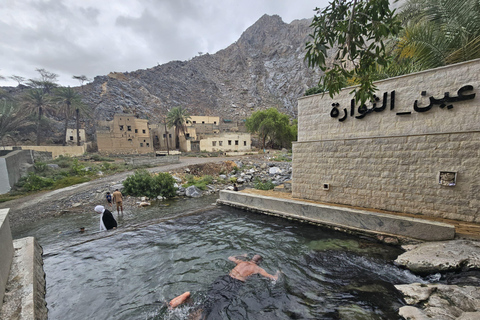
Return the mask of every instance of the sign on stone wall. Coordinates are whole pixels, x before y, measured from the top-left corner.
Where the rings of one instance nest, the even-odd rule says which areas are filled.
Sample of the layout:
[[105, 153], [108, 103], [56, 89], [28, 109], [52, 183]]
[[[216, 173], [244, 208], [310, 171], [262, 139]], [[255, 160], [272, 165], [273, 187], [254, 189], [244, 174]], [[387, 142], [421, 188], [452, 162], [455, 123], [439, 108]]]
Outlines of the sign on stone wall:
[[[349, 111], [344, 107], [342, 111], [338, 110], [341, 108], [340, 103], [337, 102], [332, 104], [332, 109], [329, 114], [333, 118], [338, 118], [338, 121], [342, 122], [346, 120], [349, 116], [356, 119], [362, 119], [369, 114], [380, 113], [386, 110], [388, 105], [390, 110], [395, 110], [395, 89], [389, 93], [384, 91], [383, 98], [381, 99], [375, 95], [373, 100], [369, 102], [369, 105], [366, 104], [356, 107], [357, 103], [355, 99], [351, 99], [350, 104]], [[440, 108], [449, 110], [454, 108], [453, 103], [463, 101], [475, 99], [476, 94], [474, 93], [466, 94], [474, 89], [472, 85], [465, 85], [458, 90], [456, 96], [451, 96], [449, 92], [445, 92], [443, 97], [439, 98], [432, 96], [429, 97], [429, 104], [424, 106], [416, 100], [412, 103], [413, 111], [418, 112], [420, 113], [430, 111], [435, 106]], [[411, 115], [412, 111], [406, 111], [402, 112], [396, 112], [396, 115], [402, 116]], [[421, 91], [421, 96], [425, 97], [428, 93], [425, 91]]]

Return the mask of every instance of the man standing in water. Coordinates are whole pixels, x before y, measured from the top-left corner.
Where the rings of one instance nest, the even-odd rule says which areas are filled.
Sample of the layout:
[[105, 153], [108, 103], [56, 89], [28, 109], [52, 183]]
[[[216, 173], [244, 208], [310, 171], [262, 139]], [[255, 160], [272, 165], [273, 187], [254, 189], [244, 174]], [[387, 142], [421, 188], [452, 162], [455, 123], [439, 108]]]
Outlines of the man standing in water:
[[113, 193], [113, 201], [116, 205], [117, 209], [117, 215], [119, 212], [119, 207], [121, 211], [122, 216], [123, 214], [123, 196], [119, 189], [116, 189]]
[[[190, 319], [203, 319], [210, 314], [220, 312], [223, 304], [232, 300], [248, 277], [255, 274], [259, 274], [272, 280], [277, 280], [281, 271], [277, 271], [275, 275], [272, 275], [268, 273], [262, 268], [258, 266], [262, 259], [260, 255], [256, 254], [250, 261], [247, 261], [238, 259], [234, 256], [229, 257], [228, 259], [236, 264], [236, 267], [232, 269], [228, 275], [221, 276], [214, 281], [207, 295], [207, 301], [204, 303], [203, 308], [198, 310], [188, 318]], [[189, 298], [190, 292], [186, 292], [170, 301], [170, 308], [173, 308], [179, 305]]]

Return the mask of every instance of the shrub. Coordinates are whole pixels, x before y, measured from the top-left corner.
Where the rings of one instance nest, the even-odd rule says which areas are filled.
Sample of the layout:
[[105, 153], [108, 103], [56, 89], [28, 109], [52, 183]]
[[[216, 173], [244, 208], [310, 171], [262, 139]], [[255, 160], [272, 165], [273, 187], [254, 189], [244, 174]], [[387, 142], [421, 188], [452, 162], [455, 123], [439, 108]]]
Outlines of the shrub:
[[167, 173], [159, 173], [158, 175], [152, 176], [147, 170], [141, 169], [136, 171], [132, 176], [127, 177], [127, 179], [123, 182], [124, 188], [123, 192], [128, 195], [135, 196], [145, 196], [152, 199], [158, 196], [166, 197], [167, 198], [175, 196], [175, 190], [174, 185], [175, 181], [171, 175]]
[[43, 172], [47, 171], [47, 167], [48, 168], [46, 163], [44, 162], [38, 161], [34, 163], [34, 166], [35, 172]]
[[51, 179], [41, 177], [31, 172], [30, 172], [23, 182], [20, 184], [23, 189], [27, 191], [34, 191], [39, 190], [50, 187], [54, 184], [54, 181]]
[[275, 185], [273, 184], [271, 180], [266, 181], [264, 182], [257, 178], [256, 178], [254, 182], [254, 188], [260, 190], [269, 190], [274, 189]]
[[187, 181], [188, 182], [182, 186], [186, 188], [193, 185], [202, 190], [205, 190], [207, 185], [212, 183], [213, 181], [213, 177], [209, 175], [206, 175], [202, 177], [196, 177], [192, 175], [186, 175], [185, 177]]

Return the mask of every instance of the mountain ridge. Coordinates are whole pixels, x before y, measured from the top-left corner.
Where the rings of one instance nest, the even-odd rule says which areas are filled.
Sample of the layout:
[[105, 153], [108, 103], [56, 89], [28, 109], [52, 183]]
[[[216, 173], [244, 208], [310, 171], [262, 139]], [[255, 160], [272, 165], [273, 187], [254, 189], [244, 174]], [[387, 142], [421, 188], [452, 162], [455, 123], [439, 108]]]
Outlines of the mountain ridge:
[[108, 75], [95, 77], [93, 82], [83, 86], [84, 101], [93, 107], [96, 119], [111, 120], [114, 113], [133, 113], [139, 116], [159, 121], [171, 108], [180, 106], [187, 109], [192, 115], [213, 115], [235, 120], [245, 119], [255, 111], [275, 107], [292, 117], [296, 117], [297, 99], [302, 96], [306, 89], [316, 85], [320, 77], [319, 70], [309, 69], [304, 61], [305, 46], [310, 30], [311, 19], [294, 20], [288, 25], [277, 15], [263, 15], [260, 19], [244, 31], [237, 41], [216, 53], [197, 56], [187, 61], [173, 61], [150, 68], [123, 73], [112, 73]]

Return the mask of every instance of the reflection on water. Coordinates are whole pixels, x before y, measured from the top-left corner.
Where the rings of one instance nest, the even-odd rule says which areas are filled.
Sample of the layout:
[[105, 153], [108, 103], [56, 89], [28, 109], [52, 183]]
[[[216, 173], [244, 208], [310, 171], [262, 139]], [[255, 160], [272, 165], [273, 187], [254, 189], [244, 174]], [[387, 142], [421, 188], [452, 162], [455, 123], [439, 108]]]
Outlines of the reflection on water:
[[[248, 280], [235, 298], [222, 308], [221, 314], [212, 314], [210, 319], [401, 319], [396, 312], [403, 303], [399, 294], [394, 288], [394, 284], [418, 282], [422, 279], [394, 266], [392, 261], [399, 253], [399, 249], [313, 226], [225, 207], [215, 207], [205, 212], [183, 216], [178, 214], [179, 208], [174, 202], [166, 212], [164, 207], [152, 207], [146, 210], [130, 213], [135, 217], [125, 218], [123, 230], [92, 235], [72, 235], [76, 243], [64, 244], [68, 236], [55, 235], [49, 238], [43, 229], [51, 227], [37, 225], [35, 231], [42, 234], [45, 252], [44, 267], [47, 278], [47, 300], [50, 319], [186, 319], [189, 313], [203, 304], [210, 284], [218, 277], [227, 274], [235, 265], [227, 260], [228, 256], [247, 253], [251, 258], [255, 252], [265, 256], [261, 266], [272, 274], [278, 269], [284, 273], [276, 283], [256, 275]], [[170, 312], [164, 302], [185, 291], [192, 291], [191, 302]], [[131, 226], [140, 220], [149, 221], [163, 217], [167, 218], [136, 227]], [[97, 226], [98, 216], [92, 215], [90, 228]], [[66, 230], [78, 223], [65, 220]], [[200, 207], [208, 206], [214, 200], [204, 199]], [[183, 210], [190, 210], [189, 204], [182, 202]]]

